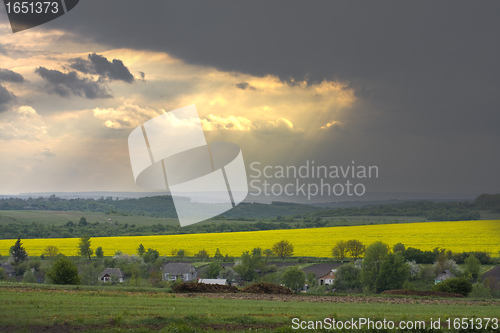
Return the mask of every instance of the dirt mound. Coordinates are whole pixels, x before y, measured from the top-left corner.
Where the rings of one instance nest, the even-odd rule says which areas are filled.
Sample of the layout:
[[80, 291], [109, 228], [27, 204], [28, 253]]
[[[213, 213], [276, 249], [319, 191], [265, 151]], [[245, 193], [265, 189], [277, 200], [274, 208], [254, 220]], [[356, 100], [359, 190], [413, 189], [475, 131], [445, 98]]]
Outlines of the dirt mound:
[[250, 285], [242, 289], [243, 292], [251, 293], [266, 294], [293, 294], [293, 293], [289, 288], [269, 283], [258, 283]]
[[448, 297], [454, 297], [461, 298], [465, 297], [465, 296], [461, 294], [444, 292], [438, 291], [429, 291], [407, 290], [403, 290], [399, 289], [401, 290], [387, 290], [381, 293], [383, 294], [394, 295], [417, 296], [427, 296]]
[[235, 293], [239, 291], [238, 287], [233, 286], [223, 285], [207, 284], [203, 283], [185, 282], [174, 287], [172, 291], [179, 293], [197, 292], [202, 293]]

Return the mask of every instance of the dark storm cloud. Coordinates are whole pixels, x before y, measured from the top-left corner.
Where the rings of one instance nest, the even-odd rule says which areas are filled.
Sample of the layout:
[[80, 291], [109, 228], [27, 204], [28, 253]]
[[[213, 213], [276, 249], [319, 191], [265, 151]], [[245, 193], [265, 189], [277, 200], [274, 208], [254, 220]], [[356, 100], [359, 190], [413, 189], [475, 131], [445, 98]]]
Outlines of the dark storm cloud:
[[87, 56], [89, 60], [81, 59], [82, 58], [73, 59], [69, 67], [80, 72], [87, 74], [95, 74], [99, 75], [100, 79], [103, 80], [107, 79], [113, 81], [123, 81], [129, 83], [133, 83], [134, 79], [128, 68], [124, 65], [122, 61], [118, 59], [113, 59], [111, 62], [103, 56], [94, 53]]
[[15, 100], [15, 95], [9, 91], [4, 87], [0, 85], [0, 112], [2, 112], [6, 111], [8, 107], [13, 100]]
[[24, 82], [24, 78], [22, 75], [10, 70], [0, 68], [0, 81], [18, 83], [20, 83]]
[[500, 167], [500, 156], [489, 153], [497, 150], [500, 134], [496, 124], [500, 123], [500, 102], [498, 98], [500, 69], [498, 62], [500, 47], [498, 41], [500, 2], [440, 1], [397, 2], [391, 1], [233, 1], [229, 0], [207, 1], [148, 1], [147, 5], [136, 1], [110, 0], [106, 1], [88, 0], [72, 16], [68, 15], [52, 23], [77, 34], [83, 31], [95, 41], [117, 48], [132, 48], [166, 52], [189, 63], [212, 66], [225, 71], [247, 73], [259, 76], [274, 75], [287, 82], [303, 80], [313, 83], [326, 79], [343, 81], [354, 90], [358, 100], [343, 122], [346, 128], [344, 135], [336, 138], [334, 150], [327, 149], [338, 158], [352, 155], [380, 159], [387, 167], [387, 174], [403, 173], [400, 179], [393, 177], [391, 185], [411, 190], [412, 186], [427, 183], [434, 189], [461, 188], [470, 191], [479, 188], [500, 189], [500, 177], [482, 163], [469, 163], [488, 155], [488, 166]]
[[88, 79], [79, 77], [77, 73], [73, 71], [66, 73], [56, 70], [50, 70], [44, 67], [39, 67], [34, 71], [43, 78], [47, 83], [48, 92], [54, 94], [64, 97], [79, 96], [91, 99], [112, 97], [107, 91], [106, 86], [97, 82], [92, 81]]

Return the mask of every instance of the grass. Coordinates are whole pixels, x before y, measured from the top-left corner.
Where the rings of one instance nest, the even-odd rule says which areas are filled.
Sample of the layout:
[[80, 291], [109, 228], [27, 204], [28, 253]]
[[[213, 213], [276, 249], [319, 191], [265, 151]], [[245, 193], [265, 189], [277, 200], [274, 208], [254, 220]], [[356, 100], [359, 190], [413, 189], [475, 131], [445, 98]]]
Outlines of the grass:
[[21, 223], [28, 224], [35, 223], [59, 225], [66, 224], [69, 220], [77, 224], [81, 217], [85, 217], [89, 223], [99, 222], [100, 223], [105, 223], [114, 222], [141, 225], [152, 225], [160, 223], [167, 225], [178, 225], [178, 220], [174, 218], [161, 218], [142, 216], [126, 216], [119, 214], [109, 214], [93, 212], [63, 211], [41, 211], [19, 210], [2, 210], [0, 213], [0, 223], [4, 224], [15, 223]]
[[69, 287], [13, 284], [0, 283], [0, 332], [6, 327], [27, 328], [63, 325], [69, 330], [73, 326], [92, 328], [97, 325], [102, 328], [129, 326], [138, 328], [159, 325], [154, 328], [172, 325], [194, 329], [222, 326], [239, 328], [243, 324], [252, 327], [290, 327], [292, 318], [297, 317], [303, 320], [321, 320], [328, 317], [344, 320], [361, 317], [384, 320], [424, 320], [463, 317], [498, 317], [499, 302], [486, 303], [452, 304], [426, 304], [425, 300], [417, 300], [412, 304], [393, 304], [389, 298], [380, 297], [381, 302], [373, 303], [361, 302], [357, 303], [311, 302], [305, 296], [293, 301], [286, 301], [212, 298], [200, 296], [189, 297], [157, 291], [139, 289], [126, 291], [104, 287], [95, 287], [89, 288], [73, 286]]

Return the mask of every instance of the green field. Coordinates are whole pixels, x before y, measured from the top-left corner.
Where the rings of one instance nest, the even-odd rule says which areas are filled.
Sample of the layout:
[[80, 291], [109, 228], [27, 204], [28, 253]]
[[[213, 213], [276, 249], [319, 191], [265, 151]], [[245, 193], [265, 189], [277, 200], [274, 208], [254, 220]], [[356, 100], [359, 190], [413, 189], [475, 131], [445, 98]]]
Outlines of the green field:
[[179, 225], [178, 220], [174, 218], [160, 218], [144, 216], [125, 216], [121, 214], [110, 214], [94, 212], [62, 211], [45, 211], [23, 210], [7, 210], [3, 211], [0, 211], [0, 223], [19, 223], [28, 224], [35, 223], [59, 225], [66, 224], [69, 220], [77, 224], [81, 217], [85, 217], [91, 223], [97, 222], [102, 223], [116, 222], [122, 224], [152, 225], [160, 223], [167, 225]]
[[27, 285], [0, 283], [0, 331], [38, 331], [43, 329], [58, 331], [75, 329], [79, 331], [156, 331], [162, 329], [166, 332], [174, 330], [181, 331], [205, 331], [210, 329], [235, 331], [253, 328], [263, 328], [267, 331], [291, 331], [292, 318], [298, 317], [302, 320], [322, 320], [327, 317], [345, 320], [362, 317], [374, 320], [391, 320], [396, 321], [417, 320], [428, 321], [440, 318], [482, 317], [499, 318], [500, 301], [492, 301], [449, 299], [401, 298], [375, 296], [370, 297], [332, 296], [279, 295], [223, 294], [206, 294], [202, 295], [182, 294], [173, 294], [156, 290], [133, 290], [124, 291], [119, 288], [93, 287], [66, 287], [42, 285]]
[[[68, 211], [46, 211], [24, 210], [0, 210], [0, 224], [18, 223], [27, 224], [35, 223], [59, 225], [63, 225], [70, 221], [77, 223], [81, 217], [85, 217], [89, 223], [97, 222], [101, 223], [116, 222], [121, 224], [154, 225], [159, 223], [167, 225], [178, 226], [180, 222], [175, 218], [165, 218], [133, 215], [129, 216], [121, 214], [90, 212]], [[344, 217], [323, 217], [322, 220], [327, 222], [327, 226], [341, 226], [379, 224], [400, 223], [407, 223], [426, 222], [430, 221], [421, 217], [403, 216], [346, 216]], [[239, 222], [250, 223], [254, 223], [249, 221], [227, 220], [215, 220], [209, 219], [199, 224], [214, 224]], [[500, 214], [490, 214], [493, 216], [500, 218]], [[293, 222], [284, 222], [287, 223], [295, 223]]]

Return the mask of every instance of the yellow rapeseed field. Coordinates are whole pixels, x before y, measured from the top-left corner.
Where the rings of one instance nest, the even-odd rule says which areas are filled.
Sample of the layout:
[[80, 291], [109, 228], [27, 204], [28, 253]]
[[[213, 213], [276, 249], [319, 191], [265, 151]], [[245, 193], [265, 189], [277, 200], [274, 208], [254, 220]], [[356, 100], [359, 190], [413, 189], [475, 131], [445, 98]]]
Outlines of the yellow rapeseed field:
[[[134, 254], [141, 243], [147, 248], [157, 249], [161, 255], [170, 255], [173, 249], [184, 249], [188, 255], [193, 255], [204, 248], [212, 257], [218, 247], [223, 254], [238, 256], [243, 252], [258, 247], [264, 249], [271, 248], [274, 243], [283, 239], [291, 242], [295, 247], [294, 256], [300, 256], [331, 257], [331, 249], [338, 240], [357, 239], [368, 245], [376, 241], [383, 241], [391, 246], [399, 242], [404, 243], [408, 247], [414, 247], [424, 250], [431, 250], [437, 247], [446, 248], [454, 252], [471, 251], [482, 251], [489, 252], [493, 256], [498, 256], [500, 249], [500, 220], [477, 220], [479, 221], [434, 222], [399, 224], [366, 225], [362, 226], [319, 228], [246, 232], [153, 236], [107, 237], [91, 238], [92, 248], [102, 247], [105, 255], [112, 255], [119, 250], [126, 254]], [[22, 239], [23, 243], [29, 255], [40, 256], [47, 245], [56, 245], [63, 254], [72, 256], [77, 254], [78, 238], [66, 238], [62, 239]], [[15, 240], [0, 240], [0, 254], [6, 255], [10, 247], [14, 244]]]

